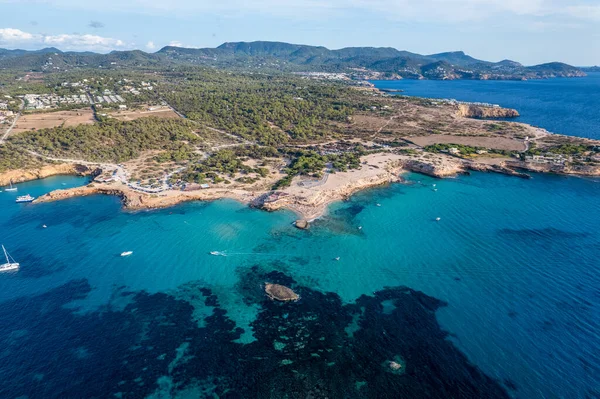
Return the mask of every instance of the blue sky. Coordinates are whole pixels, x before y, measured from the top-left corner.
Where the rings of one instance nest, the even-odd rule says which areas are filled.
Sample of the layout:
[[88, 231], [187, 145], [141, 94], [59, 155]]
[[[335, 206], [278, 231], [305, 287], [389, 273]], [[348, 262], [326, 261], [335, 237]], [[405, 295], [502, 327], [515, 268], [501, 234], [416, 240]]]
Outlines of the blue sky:
[[0, 0], [0, 47], [34, 49], [51, 46], [66, 50], [89, 50], [103, 52], [136, 48], [153, 52], [168, 44], [189, 47], [213, 47], [227, 41], [273, 40], [338, 48], [352, 46], [388, 46], [424, 54], [446, 51], [462, 50], [477, 58], [496, 61], [508, 58], [528, 65], [552, 61], [561, 61], [576, 65], [600, 65], [600, 0], [278, 0], [111, 0], [93, 1], [71, 0]]

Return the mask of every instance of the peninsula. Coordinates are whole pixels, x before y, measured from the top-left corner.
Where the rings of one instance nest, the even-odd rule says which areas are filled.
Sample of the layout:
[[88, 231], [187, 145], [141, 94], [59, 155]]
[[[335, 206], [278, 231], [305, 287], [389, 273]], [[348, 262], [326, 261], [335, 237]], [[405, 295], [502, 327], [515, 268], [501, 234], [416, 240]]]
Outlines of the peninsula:
[[118, 195], [127, 209], [163, 208], [185, 201], [230, 198], [267, 210], [288, 209], [297, 213], [300, 219], [309, 221], [322, 215], [331, 202], [345, 199], [357, 191], [402, 180], [402, 172], [412, 171], [442, 178], [472, 171], [494, 172], [528, 178], [527, 171], [585, 176], [600, 176], [600, 141], [557, 135], [529, 125], [508, 121], [519, 112], [488, 104], [476, 104], [390, 95], [375, 88], [329, 82], [305, 76], [240, 73], [198, 68], [151, 73], [135, 71], [125, 73], [80, 71], [63, 74], [26, 75], [29, 81], [48, 81], [47, 93], [18, 94], [23, 88], [8, 90], [6, 105], [17, 111], [14, 123], [3, 132], [0, 147], [0, 186], [57, 174], [88, 174], [94, 179], [88, 186], [51, 192], [37, 199], [38, 203], [96, 194]]

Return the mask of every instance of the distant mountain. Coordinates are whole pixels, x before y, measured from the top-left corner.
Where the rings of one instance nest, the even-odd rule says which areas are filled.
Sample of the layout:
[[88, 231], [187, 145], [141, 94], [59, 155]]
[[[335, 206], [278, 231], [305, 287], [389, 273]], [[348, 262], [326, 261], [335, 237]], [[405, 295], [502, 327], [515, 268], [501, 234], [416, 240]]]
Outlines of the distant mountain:
[[186, 48], [167, 46], [152, 54], [138, 50], [126, 51], [114, 51], [108, 54], [65, 52], [52, 48], [35, 51], [0, 49], [0, 68], [17, 68], [35, 70], [58, 70], [83, 67], [101, 67], [112, 68], [164, 66], [170, 64], [190, 64], [242, 69], [280, 70], [292, 72], [346, 72], [359, 79], [375, 78], [454, 79], [534, 79], [585, 75], [579, 68], [558, 62], [526, 67], [515, 61], [505, 60], [496, 63], [476, 59], [460, 51], [423, 55], [389, 48], [353, 47], [331, 50], [321, 46], [310, 46], [279, 42], [258, 41], [254, 42], [226, 42], [216, 48]]
[[591, 66], [587, 67], [580, 67], [581, 70], [585, 72], [600, 72], [600, 66]]

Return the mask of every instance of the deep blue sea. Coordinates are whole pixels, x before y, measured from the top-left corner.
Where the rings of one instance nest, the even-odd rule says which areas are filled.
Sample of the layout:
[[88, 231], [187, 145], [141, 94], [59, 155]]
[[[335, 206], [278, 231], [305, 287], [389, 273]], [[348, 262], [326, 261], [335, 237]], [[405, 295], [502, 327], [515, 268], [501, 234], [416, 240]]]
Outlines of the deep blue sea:
[[600, 73], [590, 73], [584, 78], [562, 78], [542, 80], [518, 81], [481, 81], [459, 80], [447, 81], [425, 80], [373, 81], [377, 88], [399, 89], [403, 90], [402, 95], [432, 98], [452, 98], [462, 101], [485, 102], [517, 109], [522, 116], [513, 120], [545, 128], [554, 133], [591, 138], [600, 139]]
[[[497, 174], [476, 174], [438, 181], [418, 174], [406, 174], [408, 182], [358, 193], [346, 202], [337, 203], [307, 231], [294, 229], [292, 212], [266, 213], [229, 200], [187, 203], [170, 209], [130, 213], [122, 210], [117, 197], [96, 196], [43, 204], [14, 204], [14, 196], [28, 193], [37, 196], [52, 190], [86, 184], [86, 178], [60, 176], [18, 185], [18, 193], [0, 192], [0, 241], [22, 266], [17, 273], [0, 273], [0, 398], [69, 398], [100, 397], [131, 398], [400, 398], [600, 398], [600, 180], [537, 175], [528, 181]], [[265, 297], [262, 287], [266, 281], [291, 286], [302, 298], [296, 303], [277, 303]], [[390, 360], [402, 365], [398, 371], [389, 368]], [[228, 256], [210, 256], [209, 251], [224, 251]], [[122, 251], [134, 251], [131, 257], [119, 257]]]

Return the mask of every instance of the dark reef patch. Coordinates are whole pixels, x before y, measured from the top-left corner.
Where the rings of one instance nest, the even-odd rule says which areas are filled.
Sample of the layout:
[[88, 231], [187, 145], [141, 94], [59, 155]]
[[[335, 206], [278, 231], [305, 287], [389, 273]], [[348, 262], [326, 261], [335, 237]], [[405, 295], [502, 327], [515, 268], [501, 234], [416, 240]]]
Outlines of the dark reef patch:
[[[86, 281], [74, 281], [42, 295], [4, 303], [0, 310], [0, 364], [4, 382], [0, 386], [0, 397], [16, 397], [20, 396], [54, 398], [111, 397], [141, 398], [156, 392], [169, 396], [186, 389], [199, 388], [207, 397], [236, 398], [472, 398], [509, 398], [502, 385], [479, 371], [447, 338], [448, 334], [438, 326], [435, 313], [444, 302], [405, 287], [389, 288], [361, 297], [353, 304], [344, 304], [337, 294], [320, 292], [301, 285], [284, 273], [253, 267], [240, 271], [240, 282], [235, 288], [249, 304], [259, 305], [257, 319], [250, 324], [256, 341], [246, 344], [235, 342], [243, 332], [229, 317], [210, 288], [187, 283], [185, 297], [204, 301], [210, 312], [201, 328], [194, 318], [194, 308], [189, 302], [164, 293], [127, 292], [127, 305], [121, 309], [108, 306], [95, 312], [79, 314], [63, 305], [85, 297], [92, 289]], [[300, 296], [299, 302], [287, 303], [272, 301], [264, 295], [260, 285], [266, 281], [292, 287]], [[388, 369], [393, 361], [402, 366], [402, 371]], [[353, 322], [357, 326], [350, 336], [345, 330]]]

